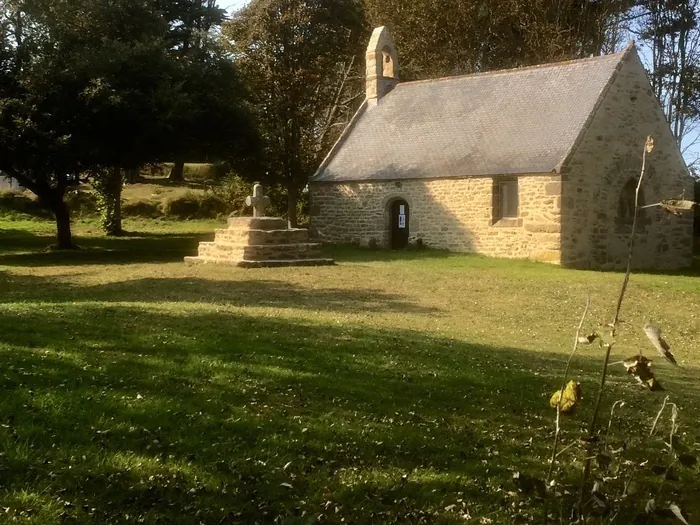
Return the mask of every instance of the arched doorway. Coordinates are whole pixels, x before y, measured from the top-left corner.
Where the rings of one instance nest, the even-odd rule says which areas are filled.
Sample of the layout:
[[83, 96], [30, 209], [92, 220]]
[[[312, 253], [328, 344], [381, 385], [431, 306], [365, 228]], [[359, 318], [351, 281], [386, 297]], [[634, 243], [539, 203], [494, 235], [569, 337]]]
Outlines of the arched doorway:
[[409, 207], [407, 202], [402, 199], [397, 199], [391, 203], [391, 242], [390, 244], [392, 249], [404, 249], [408, 245], [409, 233]]

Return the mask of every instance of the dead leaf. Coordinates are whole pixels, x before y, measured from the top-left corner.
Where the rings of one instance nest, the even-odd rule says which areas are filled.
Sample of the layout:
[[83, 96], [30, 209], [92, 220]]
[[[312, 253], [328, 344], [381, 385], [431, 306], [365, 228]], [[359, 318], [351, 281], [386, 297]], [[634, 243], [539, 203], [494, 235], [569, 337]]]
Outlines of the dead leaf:
[[579, 337], [578, 342], [580, 344], [586, 345], [588, 344], [592, 344], [598, 337], [598, 335], [594, 333], [587, 336], [583, 336]]
[[650, 321], [644, 326], [645, 333], [650, 341], [657, 350], [659, 354], [671, 363], [677, 366], [677, 363], [674, 354], [670, 351], [670, 346], [661, 336], [661, 329]]
[[691, 211], [696, 205], [695, 201], [681, 200], [676, 200], [672, 199], [670, 200], [665, 200], [660, 202], [660, 207], [667, 212], [677, 216], [681, 216], [685, 212]]
[[613, 461], [613, 457], [608, 451], [602, 451], [596, 455], [596, 461], [599, 468], [603, 471], [607, 471], [610, 467]]
[[629, 374], [635, 377], [636, 380], [641, 384], [648, 387], [652, 391], [663, 391], [664, 389], [656, 379], [651, 369], [651, 360], [641, 355], [638, 355], [623, 361], [623, 365]]
[[530, 495], [534, 493], [541, 497], [546, 497], [546, 486], [543, 480], [518, 472], [513, 473], [513, 479], [516, 487], [526, 495]]
[[604, 511], [607, 509], [607, 499], [604, 493], [604, 488], [602, 483], [597, 480], [594, 484], [591, 494], [591, 500], [595, 505], [596, 509]]
[[648, 136], [645, 144], [645, 148], [647, 153], [652, 153], [652, 152], [654, 148], [654, 140], [652, 136]]
[[572, 380], [566, 386], [563, 391], [563, 396], [561, 389], [555, 392], [550, 399], [550, 404], [553, 408], [557, 408], [559, 406], [560, 411], [566, 413], [571, 412], [582, 396], [580, 384]]
[[689, 525], [687, 520], [683, 514], [682, 510], [675, 504], [670, 504], [669, 508], [676, 518], [686, 525]]

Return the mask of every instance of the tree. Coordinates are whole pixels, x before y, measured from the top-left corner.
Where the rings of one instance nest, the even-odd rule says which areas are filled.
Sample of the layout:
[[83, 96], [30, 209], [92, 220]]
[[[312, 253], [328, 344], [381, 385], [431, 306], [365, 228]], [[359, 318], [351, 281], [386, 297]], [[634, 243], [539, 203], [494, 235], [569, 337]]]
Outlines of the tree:
[[158, 115], [159, 105], [177, 94], [167, 92], [170, 82], [163, 82], [167, 64], [158, 39], [163, 32], [163, 24], [157, 15], [133, 0], [115, 2], [50, 0], [39, 2], [24, 0], [9, 0], [2, 5], [2, 81], [0, 88], [0, 169], [37, 195], [44, 206], [53, 211], [56, 218], [59, 248], [72, 248], [69, 214], [63, 199], [70, 178], [85, 173], [97, 174], [102, 167], [129, 163], [144, 150], [143, 141], [157, 139], [156, 125], [130, 133], [144, 118]]
[[641, 39], [641, 44], [647, 48], [649, 75], [656, 96], [660, 100], [670, 127], [690, 164], [696, 164], [698, 160], [691, 150], [698, 148], [700, 125], [700, 32], [698, 25], [700, 18], [700, 2], [696, 0], [644, 0], [629, 13], [634, 23], [630, 26], [630, 31]]
[[[225, 18], [225, 11], [217, 6], [217, 0], [176, 0], [163, 2], [163, 13], [170, 26], [169, 38], [170, 44], [169, 48], [171, 53], [181, 61], [189, 65], [204, 66], [212, 54], [220, 57], [217, 36], [214, 31], [220, 27]], [[174, 158], [174, 162], [168, 178], [172, 181], [182, 181], [184, 177], [184, 168], [186, 157], [192, 157], [202, 159], [201, 151], [192, 150], [189, 146], [193, 142], [189, 140], [183, 140]], [[184, 123], [185, 129], [189, 129], [188, 125], [199, 121], [206, 108], [197, 107], [196, 101], [201, 100], [206, 107], [207, 100], [197, 97], [192, 100], [193, 104], [188, 108], [189, 114], [180, 113], [181, 120], [186, 120], [189, 116], [190, 123]], [[200, 82], [200, 95], [209, 99], [205, 82]], [[204, 80], [199, 77], [192, 77], [191, 81]]]
[[413, 0], [409, 2], [401, 0], [364, 0], [368, 18], [373, 26], [389, 25], [401, 55], [402, 79], [413, 80], [515, 67], [600, 54], [605, 44], [609, 26], [630, 2], [626, 0], [576, 0], [569, 2], [554, 0], [535, 0], [524, 2], [517, 0]]
[[[137, 168], [145, 163], [159, 161], [170, 156], [189, 130], [182, 127], [182, 114], [186, 114], [198, 94], [189, 89], [188, 80], [195, 74], [186, 61], [178, 61], [170, 52], [170, 27], [155, 3], [136, 0], [7, 0], [2, 6], [0, 25], [2, 32], [0, 54], [0, 169], [37, 195], [44, 206], [53, 211], [56, 218], [59, 248], [73, 248], [69, 214], [63, 198], [71, 177], [89, 175], [112, 201], [116, 219], [111, 227], [119, 231], [118, 201], [121, 188], [121, 170]], [[211, 129], [228, 138], [247, 123], [240, 118], [244, 113], [238, 110], [226, 113], [237, 117], [226, 123], [225, 129]], [[226, 74], [216, 73], [223, 82], [228, 80], [232, 67], [229, 63]], [[233, 107], [232, 90], [227, 101], [228, 107]]]
[[230, 49], [245, 81], [264, 142], [265, 182], [283, 184], [287, 191], [287, 214], [290, 227], [297, 226], [297, 204], [301, 192], [341, 127], [361, 100], [363, 92], [359, 87], [361, 80], [360, 70], [364, 65], [361, 59], [368, 34], [360, 4], [354, 0], [255, 0], [235, 14], [230, 22], [224, 24], [223, 33], [230, 43]]

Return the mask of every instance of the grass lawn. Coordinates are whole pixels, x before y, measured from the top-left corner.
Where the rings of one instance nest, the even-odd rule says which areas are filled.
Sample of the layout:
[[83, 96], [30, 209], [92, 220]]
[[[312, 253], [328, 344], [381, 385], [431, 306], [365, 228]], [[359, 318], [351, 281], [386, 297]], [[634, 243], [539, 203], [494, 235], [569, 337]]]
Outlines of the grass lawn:
[[[46, 253], [42, 249], [52, 242], [52, 224], [43, 221], [0, 221], [0, 522], [20, 523], [514, 523], [540, 520], [541, 501], [513, 481], [513, 472], [545, 479], [555, 417], [547, 401], [558, 386], [588, 290], [592, 299], [587, 331], [611, 322], [622, 274], [572, 271], [540, 264], [427, 251], [400, 253], [335, 248], [336, 267], [240, 270], [221, 266], [184, 266], [182, 256], [195, 253], [198, 241], [211, 239], [215, 223], [127, 222], [126, 230], [143, 233], [113, 240], [101, 237], [94, 222], [76, 223], [77, 242], [86, 249], [73, 253]], [[661, 418], [656, 436], [648, 438], [653, 418], [667, 394], [680, 408], [675, 450], [700, 453], [700, 349], [699, 345], [700, 275], [697, 268], [682, 275], [633, 275], [612, 362], [645, 350], [667, 392], [652, 393], [638, 387], [619, 364], [611, 367], [601, 423], [607, 428], [612, 402], [625, 401], [615, 412], [607, 440], [610, 449], [624, 448], [607, 474], [606, 490], [618, 523], [631, 523], [652, 496], [660, 508], [674, 502], [690, 513], [690, 523], [700, 523], [698, 468], [674, 468], [678, 480], [661, 481], [652, 471], [671, 462], [662, 440], [669, 438], [669, 413]], [[555, 476], [560, 496], [549, 511], [561, 516], [571, 506], [584, 450], [577, 443], [591, 414], [602, 354], [597, 345], [582, 347], [572, 365], [572, 376], [581, 382], [584, 398], [574, 414], [563, 419], [563, 445]], [[657, 358], [640, 328], [650, 316], [663, 327], [682, 367], [675, 368]]]

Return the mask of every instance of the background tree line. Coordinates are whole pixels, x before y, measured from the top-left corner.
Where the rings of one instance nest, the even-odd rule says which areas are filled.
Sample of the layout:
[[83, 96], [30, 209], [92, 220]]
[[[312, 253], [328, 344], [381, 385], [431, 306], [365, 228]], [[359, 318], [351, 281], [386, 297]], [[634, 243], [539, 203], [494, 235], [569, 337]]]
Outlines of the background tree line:
[[294, 226], [307, 181], [364, 98], [364, 50], [373, 26], [389, 25], [401, 55], [401, 77], [408, 81], [598, 55], [622, 50], [630, 37], [637, 40], [648, 63], [650, 78], [674, 133], [692, 164], [700, 119], [698, 34], [699, 0], [362, 0], [252, 0], [228, 19], [215, 0], [3, 0], [0, 5], [0, 169], [34, 192], [56, 216], [60, 247], [71, 246], [69, 220], [62, 202], [69, 178], [76, 174], [90, 179], [103, 198], [104, 226], [112, 233], [119, 233], [119, 194], [124, 175], [149, 162], [175, 161], [170, 179], [181, 180], [184, 161], [226, 160], [241, 177], [283, 187], [287, 195], [287, 216]]

